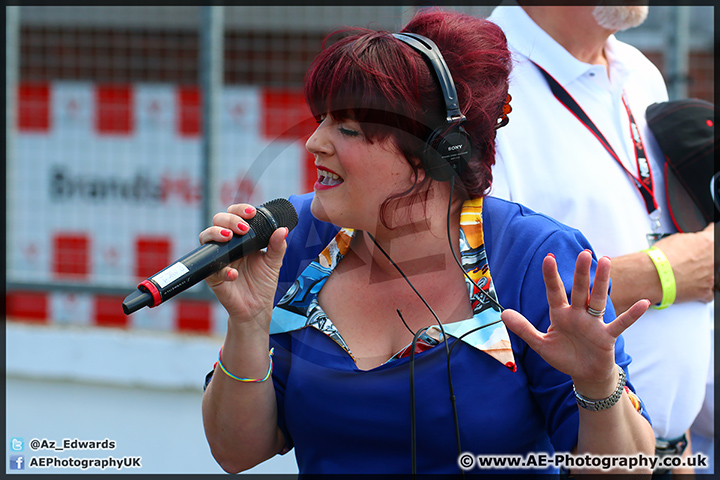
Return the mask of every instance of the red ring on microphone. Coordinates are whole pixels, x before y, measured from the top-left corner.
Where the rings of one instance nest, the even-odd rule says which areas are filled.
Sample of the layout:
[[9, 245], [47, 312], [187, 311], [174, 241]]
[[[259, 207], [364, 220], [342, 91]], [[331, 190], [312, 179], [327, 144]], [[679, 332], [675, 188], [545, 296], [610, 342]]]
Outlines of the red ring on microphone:
[[142, 286], [152, 295], [154, 302], [153, 307], [158, 306], [162, 300], [161, 295], [157, 287], [150, 281], [146, 279], [139, 284], [138, 288]]

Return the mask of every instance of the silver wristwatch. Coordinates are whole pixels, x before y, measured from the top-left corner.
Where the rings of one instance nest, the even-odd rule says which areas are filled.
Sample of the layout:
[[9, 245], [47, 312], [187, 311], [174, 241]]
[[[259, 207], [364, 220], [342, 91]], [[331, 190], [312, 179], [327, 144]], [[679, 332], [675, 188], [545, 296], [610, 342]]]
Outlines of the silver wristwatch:
[[627, 378], [623, 369], [618, 365], [619, 375], [619, 381], [616, 390], [611, 395], [604, 399], [598, 400], [593, 400], [586, 398], [579, 394], [573, 384], [573, 391], [579, 406], [590, 411], [601, 411], [610, 408], [616, 404], [621, 397], [625, 386]]

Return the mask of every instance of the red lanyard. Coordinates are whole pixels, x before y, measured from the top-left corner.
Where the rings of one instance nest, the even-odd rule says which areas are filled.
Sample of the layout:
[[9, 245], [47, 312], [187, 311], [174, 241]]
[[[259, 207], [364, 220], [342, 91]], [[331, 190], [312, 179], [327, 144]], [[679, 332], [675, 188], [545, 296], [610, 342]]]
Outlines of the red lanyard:
[[543, 75], [556, 98], [584, 125], [589, 129], [611, 155], [615, 159], [631, 178], [636, 187], [643, 198], [648, 214], [654, 222], [653, 226], [656, 231], [659, 227], [659, 220], [660, 212], [654, 196], [652, 173], [638, 127], [624, 96], [622, 100], [630, 122], [630, 133], [634, 143], [636, 162], [638, 169], [637, 177], [627, 169], [611, 145], [585, 112], [566, 90], [549, 74], [539, 65], [535, 64]]

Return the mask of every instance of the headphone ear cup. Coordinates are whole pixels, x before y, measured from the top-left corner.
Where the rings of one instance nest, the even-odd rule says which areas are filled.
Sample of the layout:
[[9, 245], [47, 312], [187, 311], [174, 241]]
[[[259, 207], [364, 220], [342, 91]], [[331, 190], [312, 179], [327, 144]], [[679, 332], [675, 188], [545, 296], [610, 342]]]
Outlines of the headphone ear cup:
[[462, 126], [457, 126], [447, 130], [437, 129], [433, 131], [427, 141], [422, 157], [423, 166], [427, 174], [433, 179], [439, 181], [449, 181], [453, 176], [461, 174], [468, 165], [472, 152], [472, 148], [469, 136]]

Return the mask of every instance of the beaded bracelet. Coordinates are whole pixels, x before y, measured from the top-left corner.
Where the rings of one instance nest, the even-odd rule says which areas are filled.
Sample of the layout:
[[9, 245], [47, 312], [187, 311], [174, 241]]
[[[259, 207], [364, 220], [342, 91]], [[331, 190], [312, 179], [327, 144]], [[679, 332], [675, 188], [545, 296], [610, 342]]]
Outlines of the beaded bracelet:
[[222, 347], [220, 350], [217, 363], [225, 374], [234, 379], [241, 382], [254, 383], [260, 383], [266, 381], [271, 376], [273, 368], [273, 362], [272, 358], [274, 351], [274, 347], [272, 347], [269, 352], [269, 366], [268, 371], [264, 378], [260, 379], [242, 378], [236, 376], [229, 372], [223, 365], [220, 359], [220, 356], [222, 352]]

